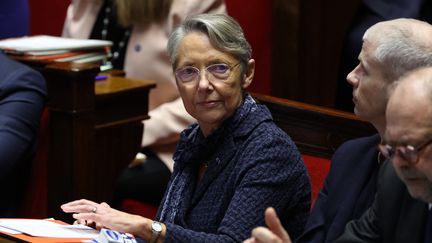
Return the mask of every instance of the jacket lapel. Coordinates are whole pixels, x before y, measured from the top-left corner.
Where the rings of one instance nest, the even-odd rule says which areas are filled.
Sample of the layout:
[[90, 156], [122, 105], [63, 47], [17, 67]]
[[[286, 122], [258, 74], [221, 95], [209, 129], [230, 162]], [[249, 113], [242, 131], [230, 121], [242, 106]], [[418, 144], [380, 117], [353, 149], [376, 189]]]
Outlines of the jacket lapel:
[[222, 173], [223, 169], [228, 165], [233, 158], [237, 151], [236, 147], [231, 136], [223, 139], [223, 143], [219, 145], [221, 147], [215, 155], [211, 159], [208, 163], [208, 167], [203, 177], [202, 181], [198, 184], [194, 194], [192, 198], [191, 206], [193, 207], [203, 196], [206, 191], [210, 185], [215, 179], [217, 177]]

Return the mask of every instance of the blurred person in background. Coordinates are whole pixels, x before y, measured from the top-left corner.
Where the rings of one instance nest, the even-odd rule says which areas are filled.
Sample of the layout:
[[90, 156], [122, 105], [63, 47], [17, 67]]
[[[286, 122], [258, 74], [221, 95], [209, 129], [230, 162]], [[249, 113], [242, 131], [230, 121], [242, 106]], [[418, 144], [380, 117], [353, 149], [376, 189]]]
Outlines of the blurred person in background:
[[29, 35], [29, 24], [30, 26], [29, 17], [29, 7], [28, 0], [2, 0], [0, 4], [0, 39], [19, 37]]
[[23, 192], [31, 172], [32, 162], [37, 148], [37, 144], [40, 120], [45, 103], [46, 95], [46, 87], [45, 80], [40, 73], [22, 64], [12, 60], [0, 51], [0, 161], [0, 184], [3, 185], [2, 190], [3, 195], [0, 201], [0, 217], [17, 217], [20, 204], [22, 200]]

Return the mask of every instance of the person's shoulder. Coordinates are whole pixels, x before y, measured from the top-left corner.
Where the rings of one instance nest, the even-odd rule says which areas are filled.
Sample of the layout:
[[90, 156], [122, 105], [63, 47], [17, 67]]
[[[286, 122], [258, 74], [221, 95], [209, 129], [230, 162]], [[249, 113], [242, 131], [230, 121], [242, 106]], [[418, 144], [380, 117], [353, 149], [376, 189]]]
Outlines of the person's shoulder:
[[0, 69], [3, 70], [7, 70], [8, 72], [12, 70], [20, 69], [23, 70], [34, 70], [32, 69], [26, 65], [12, 59], [7, 55], [4, 53], [0, 51]]
[[0, 52], [0, 66], [1, 68], [10, 67], [23, 67], [24, 65], [18, 62], [13, 60], [8, 56], [2, 52]]
[[165, 32], [166, 36], [169, 36], [176, 27], [180, 25], [181, 21], [183, 21], [186, 17], [198, 14], [207, 13], [215, 13], [226, 14], [227, 12], [225, 2], [224, 0], [202, 0], [198, 1], [182, 0], [173, 0], [172, 2], [167, 20], [161, 23]]
[[[246, 145], [245, 150], [249, 153], [253, 153], [253, 151], [265, 157], [274, 162], [278, 161], [281, 162], [281, 166], [287, 167], [291, 167], [295, 164], [302, 162], [300, 153], [296, 145], [289, 135], [279, 128], [274, 122], [270, 121], [266, 121], [259, 124], [248, 137], [248, 141]], [[291, 163], [284, 163], [288, 161]]]
[[268, 119], [264, 119], [257, 125], [252, 134], [252, 136], [259, 137], [256, 139], [263, 140], [268, 140], [270, 141], [277, 140], [284, 143], [288, 144], [292, 144], [294, 143], [289, 135], [274, 123], [270, 116]]
[[381, 139], [378, 133], [373, 135], [349, 140], [340, 145], [338, 149], [336, 150], [335, 154], [342, 151], [351, 150], [355, 150], [355, 151], [359, 150], [363, 150], [367, 149], [376, 148], [379, 143]]
[[248, 134], [244, 142], [237, 144], [242, 147], [240, 149], [243, 159], [244, 165], [249, 168], [253, 164], [261, 168], [262, 166], [274, 168], [274, 171], [278, 170], [278, 174], [302, 173], [306, 176], [306, 170], [299, 150], [291, 138], [282, 130], [273, 123], [269, 121], [260, 123]]
[[202, 0], [198, 1], [182, 0], [174, 0], [172, 3], [170, 12], [173, 14], [177, 14], [185, 17], [191, 15], [205, 13], [226, 13], [226, 8], [225, 1], [221, 0]]
[[235, 126], [236, 130], [231, 134], [235, 137], [242, 137], [241, 141], [246, 141], [246, 147], [249, 149], [259, 149], [263, 148], [274, 151], [282, 149], [283, 151], [298, 150], [297, 149], [294, 143], [287, 133], [286, 133], [275, 124], [269, 110], [265, 106], [255, 103], [251, 98], [247, 98], [247, 105], [245, 117], [240, 124]]
[[2, 77], [1, 82], [2, 86], [7, 85], [15, 86], [15, 87], [24, 85], [29, 88], [34, 86], [35, 87], [43, 88], [44, 90], [45, 85], [45, 81], [42, 75], [37, 71], [21, 63], [11, 59], [6, 55], [0, 52], [0, 76]]
[[207, 10], [211, 10], [211, 8], [214, 8], [220, 6], [225, 6], [225, 1], [223, 0], [202, 0], [198, 1], [182, 0], [173, 0], [172, 3], [172, 7], [187, 9], [191, 11], [195, 11], [204, 12]]
[[358, 170], [366, 171], [372, 168], [376, 168], [372, 165], [377, 162], [377, 155], [378, 151], [377, 146], [379, 144], [380, 138], [378, 134], [367, 137], [364, 137], [347, 141], [339, 147], [333, 155], [331, 159], [331, 165], [330, 170], [327, 177], [334, 178], [345, 178], [345, 175], [351, 174], [354, 167]]

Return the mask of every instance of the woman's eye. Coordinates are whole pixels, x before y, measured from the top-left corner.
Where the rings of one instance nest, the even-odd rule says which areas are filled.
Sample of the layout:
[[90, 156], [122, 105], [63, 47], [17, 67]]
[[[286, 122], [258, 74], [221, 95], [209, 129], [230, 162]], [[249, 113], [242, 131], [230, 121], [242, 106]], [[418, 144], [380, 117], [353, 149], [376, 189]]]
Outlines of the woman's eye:
[[216, 65], [209, 66], [208, 69], [210, 72], [215, 73], [224, 73], [228, 71], [229, 70], [229, 66], [225, 64], [214, 64]]
[[182, 69], [181, 72], [182, 74], [187, 75], [193, 74], [197, 71], [193, 68], [191, 67], [186, 67]]

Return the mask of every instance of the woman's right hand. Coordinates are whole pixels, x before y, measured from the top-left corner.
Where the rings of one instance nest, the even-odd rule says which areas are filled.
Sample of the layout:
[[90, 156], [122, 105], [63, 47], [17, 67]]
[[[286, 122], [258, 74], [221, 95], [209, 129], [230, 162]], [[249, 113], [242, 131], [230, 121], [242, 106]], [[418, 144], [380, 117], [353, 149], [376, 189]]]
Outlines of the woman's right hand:
[[151, 239], [151, 226], [152, 220], [143, 217], [138, 215], [129, 214], [112, 208], [105, 202], [99, 204], [89, 200], [81, 199], [61, 205], [62, 210], [67, 213], [73, 213], [73, 218], [75, 218], [79, 224], [87, 224], [94, 223], [97, 229], [106, 228], [121, 232], [130, 233], [136, 236], [138, 236], [144, 239]]

